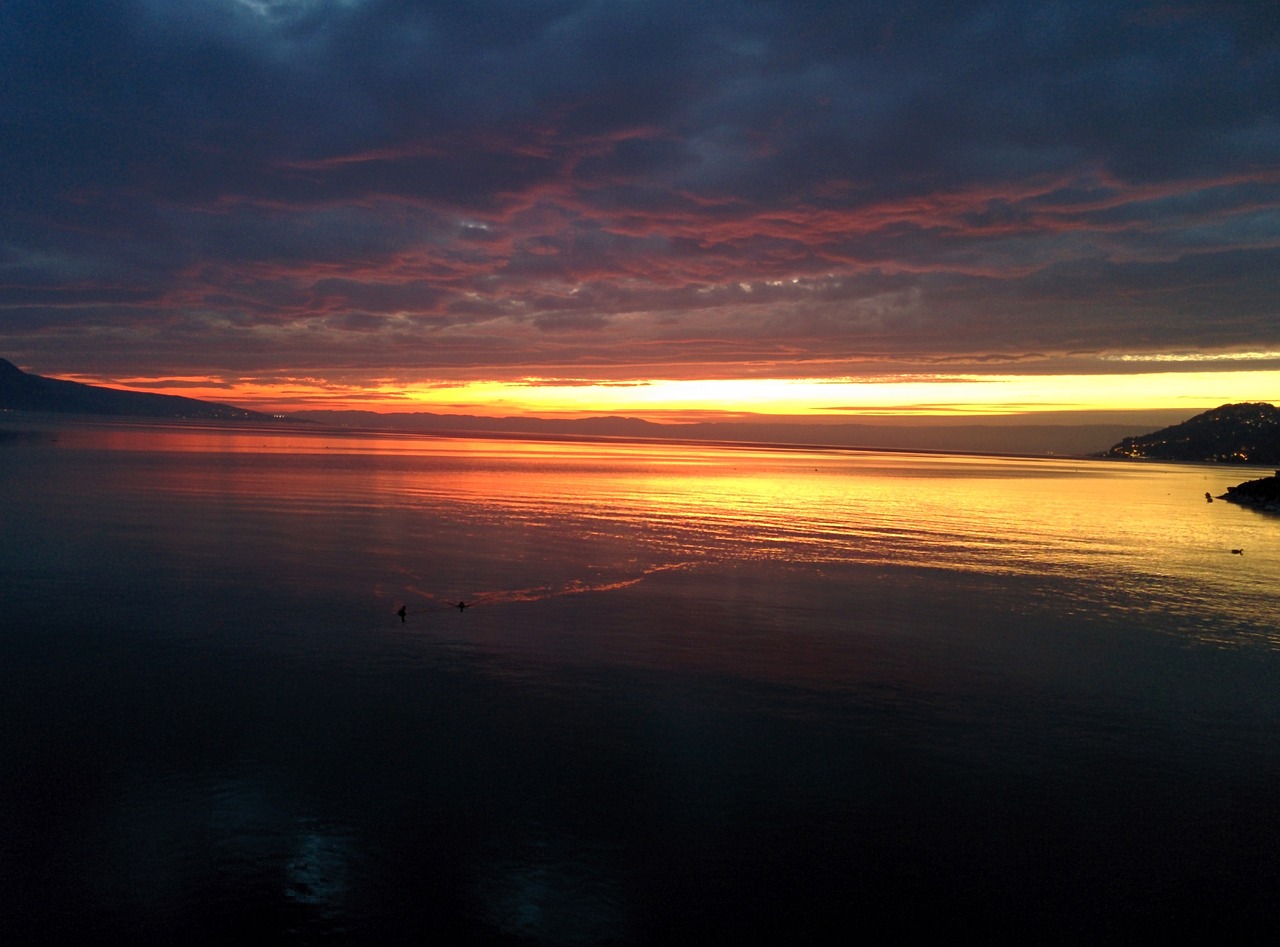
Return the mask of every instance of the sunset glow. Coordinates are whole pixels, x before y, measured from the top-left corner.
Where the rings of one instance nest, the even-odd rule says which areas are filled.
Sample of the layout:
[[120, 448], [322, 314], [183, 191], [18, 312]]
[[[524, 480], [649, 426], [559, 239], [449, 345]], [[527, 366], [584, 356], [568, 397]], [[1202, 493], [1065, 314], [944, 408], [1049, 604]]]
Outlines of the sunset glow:
[[1280, 45], [1261, 5], [1043, 7], [1009, 2], [780, 4], [768, 0], [630, 5], [494, 0], [464, 17], [451, 5], [370, 0], [98, 4], [73, 0], [65, 4], [11, 3], [0, 39], [0, 85], [14, 91], [0, 142], [0, 356], [31, 373], [285, 412], [347, 408], [491, 415], [634, 415], [647, 418], [986, 416], [1115, 409], [1177, 411], [1280, 398], [1280, 144]]
[[731, 416], [735, 413], [842, 418], [871, 415], [987, 416], [1069, 410], [1086, 411], [1127, 407], [1139, 409], [1183, 407], [1192, 412], [1233, 400], [1257, 400], [1262, 392], [1280, 391], [1280, 372], [1244, 373], [1202, 373], [1041, 377], [1005, 375], [908, 378], [889, 382], [874, 379], [777, 379], [674, 381], [653, 381], [635, 385], [471, 384], [458, 389], [436, 388], [408, 393], [414, 404], [454, 407], [460, 403], [474, 404], [479, 413], [526, 413], [584, 416], [599, 413], [622, 413], [649, 418], [677, 418], [683, 413]]
[[402, 388], [390, 385], [344, 388], [302, 379], [284, 386], [225, 385], [199, 379], [126, 379], [130, 387], [240, 405], [262, 411], [284, 413], [304, 408], [511, 416], [582, 417], [617, 414], [657, 421], [724, 420], [749, 416], [783, 416], [817, 421], [897, 417], [976, 418], [1056, 412], [1090, 412], [1125, 409], [1134, 411], [1184, 409], [1189, 415], [1228, 402], [1269, 400], [1270, 393], [1280, 391], [1280, 371], [1197, 372], [1094, 375], [963, 375], [903, 377], [888, 381], [873, 376], [860, 378], [655, 380], [624, 383], [558, 383], [553, 378], [506, 381], [446, 382]]

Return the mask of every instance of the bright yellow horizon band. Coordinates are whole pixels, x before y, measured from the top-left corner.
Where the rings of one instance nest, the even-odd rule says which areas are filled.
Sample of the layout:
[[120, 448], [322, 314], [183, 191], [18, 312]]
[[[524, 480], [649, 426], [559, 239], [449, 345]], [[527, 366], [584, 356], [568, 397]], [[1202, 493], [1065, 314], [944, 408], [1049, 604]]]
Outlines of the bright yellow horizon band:
[[369, 386], [337, 385], [308, 377], [278, 384], [221, 384], [208, 379], [119, 379], [117, 385], [228, 403], [257, 410], [283, 413], [305, 409], [360, 409], [384, 412], [425, 411], [448, 414], [560, 416], [629, 415], [658, 420], [677, 420], [682, 414], [704, 418], [745, 414], [810, 417], [816, 420], [863, 416], [986, 416], [1069, 411], [1186, 409], [1190, 414], [1230, 402], [1280, 400], [1280, 371], [1194, 371], [1126, 374], [900, 376], [891, 381], [863, 378], [656, 380], [636, 382], [565, 383], [550, 379], [454, 382], [446, 379], [408, 388], [381, 382]]
[[1060, 376], [962, 375], [942, 379], [906, 378], [889, 382], [851, 379], [779, 379], [655, 381], [631, 386], [566, 386], [538, 380], [524, 386], [498, 382], [474, 383], [459, 388], [407, 392], [412, 404], [425, 406], [467, 400], [486, 407], [535, 414], [634, 413], [642, 416], [683, 412], [838, 417], [854, 414], [953, 415], [996, 415], [1028, 412], [1118, 409], [1209, 408], [1233, 401], [1270, 400], [1280, 393], [1280, 372], [1209, 372], [1130, 375], [1064, 375]]

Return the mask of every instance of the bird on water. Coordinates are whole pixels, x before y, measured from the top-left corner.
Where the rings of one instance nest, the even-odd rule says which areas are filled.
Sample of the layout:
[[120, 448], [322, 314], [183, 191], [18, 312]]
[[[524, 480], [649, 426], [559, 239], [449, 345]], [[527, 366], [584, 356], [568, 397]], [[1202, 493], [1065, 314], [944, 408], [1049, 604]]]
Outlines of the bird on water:
[[[454, 601], [435, 598], [434, 601], [443, 605], [463, 611], [468, 608], [474, 606], [478, 602], [462, 600]], [[402, 622], [407, 621], [407, 608], [403, 603], [396, 612]]]

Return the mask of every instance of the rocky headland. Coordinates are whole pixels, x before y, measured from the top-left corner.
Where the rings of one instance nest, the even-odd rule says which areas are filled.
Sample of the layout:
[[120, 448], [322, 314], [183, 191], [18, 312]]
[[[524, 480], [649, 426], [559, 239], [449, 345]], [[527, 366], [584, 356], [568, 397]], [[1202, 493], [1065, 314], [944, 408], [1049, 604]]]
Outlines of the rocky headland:
[[1280, 470], [1276, 470], [1275, 475], [1249, 481], [1230, 487], [1218, 498], [1220, 499], [1272, 513], [1280, 513]]

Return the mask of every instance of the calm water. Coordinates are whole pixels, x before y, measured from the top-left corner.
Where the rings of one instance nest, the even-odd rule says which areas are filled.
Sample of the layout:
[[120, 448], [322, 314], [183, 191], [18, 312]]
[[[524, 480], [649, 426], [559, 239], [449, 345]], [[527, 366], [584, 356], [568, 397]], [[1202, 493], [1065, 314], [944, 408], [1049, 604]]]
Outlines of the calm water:
[[8, 420], [0, 437], [0, 938], [6, 943], [282, 943], [661, 943], [902, 939], [939, 926], [1012, 940], [1130, 944], [1164, 938], [1251, 941], [1280, 916], [1280, 520], [1202, 497], [1268, 471], [1055, 460], [320, 434], [271, 430], [31, 423]]

